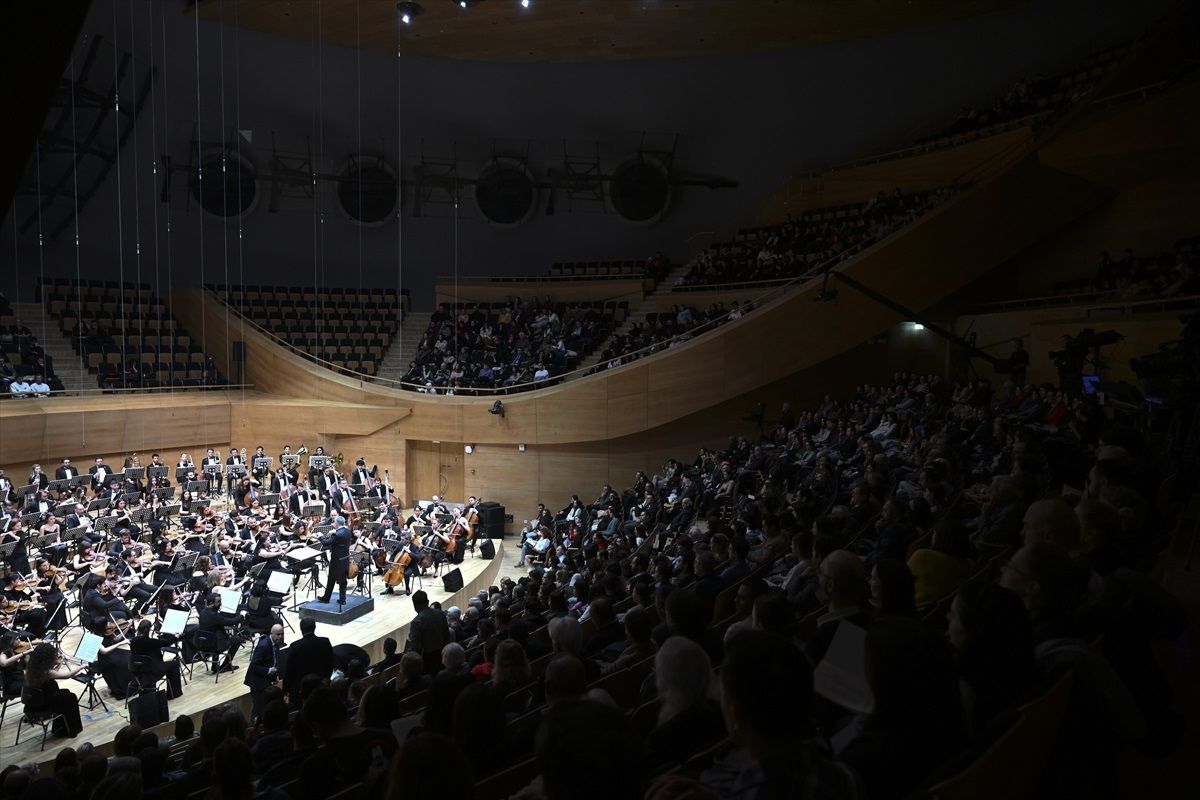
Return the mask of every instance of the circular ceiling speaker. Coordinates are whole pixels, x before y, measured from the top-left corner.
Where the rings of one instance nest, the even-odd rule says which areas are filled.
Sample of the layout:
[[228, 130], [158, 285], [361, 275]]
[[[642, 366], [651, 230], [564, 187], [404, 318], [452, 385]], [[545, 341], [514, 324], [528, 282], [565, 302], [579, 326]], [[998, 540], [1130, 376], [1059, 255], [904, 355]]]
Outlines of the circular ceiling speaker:
[[498, 226], [516, 226], [527, 220], [535, 210], [537, 198], [537, 188], [533, 177], [523, 163], [510, 159], [501, 158], [491, 162], [484, 167], [477, 178], [474, 189], [476, 204], [481, 214], [491, 223]]
[[667, 212], [671, 199], [671, 189], [668, 172], [664, 165], [654, 158], [643, 155], [624, 162], [616, 168], [608, 183], [608, 196], [611, 207], [623, 220], [635, 223], [650, 223], [658, 220]]
[[337, 199], [342, 210], [351, 221], [370, 227], [382, 225], [392, 219], [396, 210], [399, 197], [399, 185], [394, 171], [388, 163], [378, 158], [353, 159], [340, 176], [337, 188]]
[[201, 162], [202, 174], [193, 175], [190, 188], [192, 195], [204, 211], [217, 217], [234, 218], [247, 214], [255, 207], [258, 199], [256, 169], [250, 161], [236, 152], [226, 152], [223, 165], [221, 151], [205, 153]]

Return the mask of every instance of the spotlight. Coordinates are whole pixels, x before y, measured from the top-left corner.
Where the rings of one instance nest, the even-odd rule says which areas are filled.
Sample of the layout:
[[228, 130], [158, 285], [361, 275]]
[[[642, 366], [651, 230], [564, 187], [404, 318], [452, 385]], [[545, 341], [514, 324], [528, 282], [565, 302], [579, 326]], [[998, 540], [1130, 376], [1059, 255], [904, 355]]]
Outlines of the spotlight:
[[916, 322], [911, 323], [912, 330], [917, 331], [924, 331], [924, 325], [920, 323]]
[[531, 0], [520, 0], [520, 5], [524, 8], [528, 9], [529, 8], [531, 4]]
[[464, 10], [476, 6], [484, 0], [451, 0], [457, 5]]
[[494, 415], [505, 416], [505, 409], [501, 400], [496, 400], [493, 405], [489, 410], [489, 413]]
[[464, 452], [469, 455], [473, 453], [474, 448], [472, 444], [468, 444], [464, 446]]
[[422, 13], [423, 9], [419, 3], [406, 0], [402, 0], [395, 5], [400, 16], [400, 21], [406, 25], [410, 24]]

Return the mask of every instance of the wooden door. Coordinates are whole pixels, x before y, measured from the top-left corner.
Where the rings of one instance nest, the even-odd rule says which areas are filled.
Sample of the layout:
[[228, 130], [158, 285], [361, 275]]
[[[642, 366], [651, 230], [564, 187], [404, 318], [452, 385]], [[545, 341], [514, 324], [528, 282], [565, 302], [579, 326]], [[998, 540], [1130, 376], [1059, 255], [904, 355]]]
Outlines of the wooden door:
[[406, 481], [409, 493], [405, 502], [425, 501], [435, 494], [450, 502], [464, 502], [463, 449], [462, 443], [409, 440], [407, 444], [407, 468]]

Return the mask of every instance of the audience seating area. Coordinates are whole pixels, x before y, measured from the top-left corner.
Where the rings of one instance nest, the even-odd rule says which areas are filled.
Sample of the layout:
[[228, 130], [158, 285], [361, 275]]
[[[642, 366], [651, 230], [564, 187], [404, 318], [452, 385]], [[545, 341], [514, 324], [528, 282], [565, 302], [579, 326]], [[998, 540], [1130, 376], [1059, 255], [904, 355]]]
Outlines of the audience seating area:
[[615, 325], [629, 313], [627, 301], [556, 301], [548, 296], [526, 302], [518, 298], [511, 302], [475, 303], [454, 307], [443, 304], [434, 312], [404, 379], [404, 388], [434, 394], [446, 386], [453, 395], [514, 387], [523, 389], [547, 386], [559, 376], [574, 369], [610, 335]]
[[37, 287], [37, 299], [44, 303], [50, 316], [58, 320], [59, 329], [83, 358], [89, 371], [97, 376], [98, 387], [106, 389], [122, 389], [167, 386], [180, 388], [218, 385], [223, 382], [211, 358], [207, 357], [201, 346], [173, 317], [168, 307], [151, 289], [148, 283], [63, 279], [43, 280]]
[[0, 293], [0, 399], [43, 396], [49, 391], [61, 391], [64, 387], [54, 372], [52, 359], [44, 350], [32, 332], [18, 320], [8, 299]]
[[777, 226], [741, 230], [732, 241], [714, 244], [694, 258], [687, 272], [678, 279], [675, 291], [726, 284], [782, 281], [802, 276], [818, 267], [827, 267], [869, 245], [879, 241], [947, 199], [952, 190], [946, 189], [906, 194], [897, 188], [890, 196], [883, 193], [867, 202], [810, 210]]
[[615, 368], [687, 341], [694, 336], [709, 331], [722, 324], [738, 319], [753, 308], [750, 303], [742, 304], [735, 301], [728, 309], [724, 303], [712, 303], [703, 312], [691, 306], [677, 304], [672, 312], [650, 312], [645, 315], [644, 322], [634, 322], [626, 333], [613, 337], [601, 354], [592, 372]]
[[1101, 253], [1094, 275], [1083, 279], [1061, 282], [1055, 285], [1054, 294], [1059, 295], [1130, 299], [1167, 298], [1187, 295], [1200, 294], [1200, 235], [1177, 239], [1172, 250], [1149, 256], [1137, 256], [1129, 247], [1115, 260], [1106, 250]]
[[278, 286], [228, 286], [208, 285], [209, 289], [255, 324], [308, 355], [351, 371], [374, 376], [399, 327], [401, 316], [408, 305], [407, 290], [399, 292], [394, 288], [377, 289], [328, 288], [323, 290]]

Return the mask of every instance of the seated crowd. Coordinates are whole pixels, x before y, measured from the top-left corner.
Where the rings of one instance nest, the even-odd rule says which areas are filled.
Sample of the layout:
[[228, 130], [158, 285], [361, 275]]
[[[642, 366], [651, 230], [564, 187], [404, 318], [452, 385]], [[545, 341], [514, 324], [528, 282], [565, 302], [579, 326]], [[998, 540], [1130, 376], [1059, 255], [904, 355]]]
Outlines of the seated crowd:
[[[592, 504], [576, 498], [557, 514], [541, 505], [522, 534], [518, 558], [528, 573], [472, 597], [464, 608], [441, 609], [417, 591], [407, 643], [387, 642], [378, 665], [351, 662], [330, 680], [325, 669], [278, 688], [264, 677], [256, 720], [227, 705], [207, 711], [198, 736], [171, 744], [132, 728], [121, 733], [114, 759], [69, 750], [48, 780], [12, 767], [3, 780], [9, 797], [108, 796], [115, 792], [178, 798], [212, 787], [215, 796], [410, 798], [425, 792], [455, 797], [608, 798], [907, 797], [967, 768], [1040, 697], [1067, 676], [1072, 690], [1039, 788], [1082, 796], [1113, 796], [1120, 752], [1160, 755], [1176, 747], [1183, 728], [1149, 644], [1179, 635], [1182, 614], [1151, 579], [1167, 539], [1171, 509], [1157, 501], [1164, 468], [1137, 432], [1108, 418], [1091, 398], [1063, 398], [1044, 388], [949, 383], [933, 377], [899, 374], [886, 386], [861, 386], [853, 397], [798, 414], [786, 403], [756, 441], [734, 436], [722, 450], [704, 448], [690, 465], [670, 460], [659, 475], [640, 474], [624, 493], [606, 485]], [[833, 662], [856, 678], [867, 703], [830, 695], [817, 679]], [[841, 661], [839, 641], [858, 630], [865, 639], [863, 664]], [[279, 627], [257, 644], [249, 673], [268, 663], [284, 633]]]
[[898, 189], [889, 195], [883, 192], [869, 201], [839, 207], [808, 210], [780, 225], [740, 232], [735, 241], [715, 244], [698, 255], [677, 282], [678, 287], [704, 286], [748, 282], [777, 281], [803, 276], [819, 268], [825, 268], [884, 238], [944, 202], [952, 191], [947, 188], [935, 191], [905, 193]]
[[433, 314], [403, 381], [418, 392], [439, 393], [444, 386], [449, 394], [467, 393], [475, 389], [490, 390], [536, 383], [541, 385], [574, 368], [610, 334], [614, 326], [612, 315], [603, 313], [599, 303], [557, 303], [548, 296], [527, 302], [519, 298], [491, 305], [472, 303], [454, 307], [442, 303]]
[[0, 293], [0, 398], [46, 397], [53, 391], [60, 391], [64, 387], [53, 371], [53, 361], [27, 326], [15, 318], [10, 302]]
[[1093, 276], [1084, 279], [1058, 282], [1054, 288], [1054, 295], [1094, 294], [1125, 299], [1173, 298], [1200, 294], [1200, 235], [1178, 240], [1172, 250], [1149, 256], [1136, 256], [1132, 248], [1126, 248], [1116, 260], [1107, 251], [1102, 251]]
[[734, 300], [728, 309], [723, 302], [710, 304], [703, 312], [686, 305], [676, 305], [672, 312], [652, 312], [647, 314], [644, 322], [632, 323], [627, 333], [611, 337], [593, 371], [611, 369], [665, 349], [669, 349], [687, 341], [694, 336], [727, 322], [739, 319], [753, 308], [750, 303], [742, 304]]

